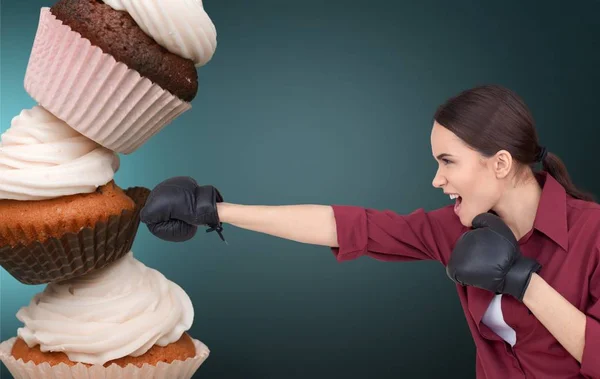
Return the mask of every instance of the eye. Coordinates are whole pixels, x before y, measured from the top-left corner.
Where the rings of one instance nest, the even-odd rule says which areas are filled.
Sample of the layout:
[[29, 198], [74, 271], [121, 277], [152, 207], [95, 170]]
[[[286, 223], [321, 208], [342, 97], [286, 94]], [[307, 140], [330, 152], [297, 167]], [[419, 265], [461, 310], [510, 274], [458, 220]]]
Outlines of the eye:
[[440, 160], [442, 160], [442, 163], [443, 161], [445, 165], [452, 163], [450, 160], [444, 158]]

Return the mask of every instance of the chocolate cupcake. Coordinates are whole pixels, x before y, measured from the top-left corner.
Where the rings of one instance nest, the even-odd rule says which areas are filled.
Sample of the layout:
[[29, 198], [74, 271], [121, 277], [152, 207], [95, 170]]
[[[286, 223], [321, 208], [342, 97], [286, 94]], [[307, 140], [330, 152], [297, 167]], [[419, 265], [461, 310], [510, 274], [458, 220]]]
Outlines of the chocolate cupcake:
[[60, 0], [50, 8], [42, 8], [38, 27], [25, 77], [25, 89], [40, 104], [86, 137], [113, 151], [129, 155], [185, 111], [189, 110], [198, 90], [198, 76], [195, 68], [205, 65], [211, 60], [216, 48], [216, 29], [204, 9], [201, 1], [187, 0], [157, 4], [152, 1], [140, 3], [127, 0]]
[[118, 61], [124, 64], [184, 101], [192, 101], [196, 95], [198, 86], [198, 77], [193, 61], [179, 56], [169, 51], [160, 45], [140, 28], [130, 14], [124, 11], [118, 11], [101, 1], [93, 0], [60, 0], [50, 8], [50, 12], [65, 25], [70, 27], [72, 31], [79, 33], [84, 38], [88, 39], [92, 45], [100, 47], [104, 53], [111, 55]]

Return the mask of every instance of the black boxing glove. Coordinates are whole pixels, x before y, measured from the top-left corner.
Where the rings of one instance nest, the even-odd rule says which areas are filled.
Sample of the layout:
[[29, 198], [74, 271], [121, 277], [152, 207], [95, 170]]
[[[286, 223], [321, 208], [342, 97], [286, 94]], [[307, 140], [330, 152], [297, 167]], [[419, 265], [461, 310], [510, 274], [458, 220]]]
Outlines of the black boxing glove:
[[460, 237], [455, 246], [446, 269], [447, 275], [455, 282], [462, 285], [468, 285], [488, 290], [498, 294], [509, 294], [522, 302], [532, 274], [540, 270], [541, 266], [536, 260], [523, 256], [520, 251], [518, 242], [509, 227], [496, 215], [489, 213], [484, 213], [475, 217], [472, 222], [473, 230], [466, 232]]
[[206, 232], [217, 231], [221, 239], [225, 241], [222, 232], [222, 225], [218, 216], [216, 203], [224, 201], [221, 194], [214, 186], [208, 185], [201, 186], [191, 177], [178, 176], [168, 179], [158, 184], [150, 193], [140, 215], [141, 222], [145, 223], [152, 234], [164, 240], [175, 242], [181, 242], [191, 239], [196, 233], [198, 225], [206, 225], [210, 227]]

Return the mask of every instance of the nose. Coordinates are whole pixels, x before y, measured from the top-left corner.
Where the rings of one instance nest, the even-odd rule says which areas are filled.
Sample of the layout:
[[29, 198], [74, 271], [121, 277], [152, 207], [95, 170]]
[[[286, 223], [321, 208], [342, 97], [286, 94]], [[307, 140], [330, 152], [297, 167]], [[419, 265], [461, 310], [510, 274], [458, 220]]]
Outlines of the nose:
[[445, 185], [447, 181], [446, 180], [444, 176], [440, 174], [440, 172], [439, 167], [434, 177], [432, 184], [435, 188], [440, 188], [444, 185]]

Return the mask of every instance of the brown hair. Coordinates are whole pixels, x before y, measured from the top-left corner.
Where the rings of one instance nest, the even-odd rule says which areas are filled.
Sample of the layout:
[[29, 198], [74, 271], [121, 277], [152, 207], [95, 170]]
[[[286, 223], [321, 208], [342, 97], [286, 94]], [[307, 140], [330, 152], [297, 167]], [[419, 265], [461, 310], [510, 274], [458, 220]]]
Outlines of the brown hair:
[[532, 114], [522, 99], [512, 91], [499, 85], [485, 85], [466, 90], [449, 99], [437, 109], [433, 119], [455, 134], [468, 145], [486, 157], [490, 157], [500, 150], [506, 150], [511, 154], [513, 159], [520, 163], [517, 169], [517, 173], [527, 166], [532, 168], [540, 159], [544, 169], [562, 185], [571, 197], [588, 201], [594, 201], [594, 195], [578, 190], [572, 182], [564, 164], [558, 156], [549, 152], [544, 155], [545, 149], [538, 143], [538, 135], [534, 125]]

